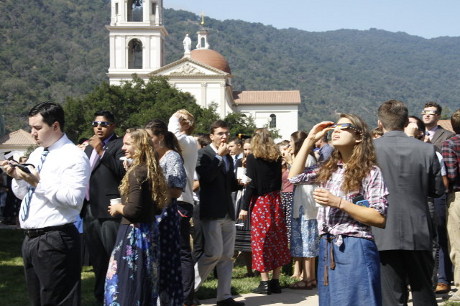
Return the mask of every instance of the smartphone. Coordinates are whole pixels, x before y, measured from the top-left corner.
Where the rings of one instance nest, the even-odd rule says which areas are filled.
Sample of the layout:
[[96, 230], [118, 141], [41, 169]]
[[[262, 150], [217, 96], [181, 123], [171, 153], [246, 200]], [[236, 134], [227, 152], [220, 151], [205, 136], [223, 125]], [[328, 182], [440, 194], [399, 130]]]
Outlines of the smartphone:
[[351, 198], [353, 203], [360, 206], [369, 207], [369, 202], [366, 200], [365, 200], [363, 195], [359, 194], [352, 196], [352, 198]]
[[30, 164], [24, 164], [14, 163], [10, 163], [11, 166], [19, 168], [20, 170], [26, 173], [31, 173], [29, 168], [26, 166], [30, 166], [34, 167], [34, 165]]

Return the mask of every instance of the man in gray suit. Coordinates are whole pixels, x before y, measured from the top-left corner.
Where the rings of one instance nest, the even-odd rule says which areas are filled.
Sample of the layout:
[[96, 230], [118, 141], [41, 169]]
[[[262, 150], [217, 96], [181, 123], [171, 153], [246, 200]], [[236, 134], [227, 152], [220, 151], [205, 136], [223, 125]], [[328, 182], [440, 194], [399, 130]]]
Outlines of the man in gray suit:
[[427, 102], [424, 107], [421, 113], [422, 115], [422, 119], [425, 125], [426, 130], [425, 133], [426, 137], [435, 145], [438, 152], [441, 152], [441, 147], [444, 141], [456, 134], [444, 129], [438, 125], [438, 121], [441, 119], [442, 107], [438, 104], [434, 102]]
[[390, 193], [388, 197], [389, 206], [386, 229], [372, 228], [380, 255], [382, 284], [383, 306], [406, 305], [408, 298], [407, 286], [410, 285], [414, 305], [437, 305], [431, 279], [434, 263], [432, 248], [433, 227], [430, 218], [427, 201], [427, 197], [438, 197], [443, 194], [445, 190], [440, 173], [440, 165], [435, 153], [434, 145], [424, 143], [414, 138], [408, 137], [403, 131], [408, 122], [408, 110], [404, 103], [391, 99], [380, 106], [378, 112], [378, 125], [384, 132], [384, 136], [375, 140], [375, 146], [378, 164], [381, 169], [386, 184]]

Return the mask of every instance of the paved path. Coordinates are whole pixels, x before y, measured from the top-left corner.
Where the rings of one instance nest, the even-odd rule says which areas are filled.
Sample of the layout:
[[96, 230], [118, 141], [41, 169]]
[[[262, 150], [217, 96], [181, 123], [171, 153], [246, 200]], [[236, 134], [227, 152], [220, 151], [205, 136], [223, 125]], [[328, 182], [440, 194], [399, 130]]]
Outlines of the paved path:
[[[279, 294], [263, 295], [250, 293], [239, 296], [234, 296], [235, 300], [240, 301], [244, 301], [246, 306], [269, 306], [290, 305], [309, 306], [313, 306], [318, 305], [318, 300], [317, 289], [311, 290], [305, 290], [283, 289], [283, 293]], [[216, 305], [215, 299], [211, 299], [207, 300], [201, 300], [202, 306], [212, 306]], [[442, 299], [443, 295], [437, 295], [438, 305], [442, 305], [445, 303]], [[413, 305], [410, 299], [408, 305]]]

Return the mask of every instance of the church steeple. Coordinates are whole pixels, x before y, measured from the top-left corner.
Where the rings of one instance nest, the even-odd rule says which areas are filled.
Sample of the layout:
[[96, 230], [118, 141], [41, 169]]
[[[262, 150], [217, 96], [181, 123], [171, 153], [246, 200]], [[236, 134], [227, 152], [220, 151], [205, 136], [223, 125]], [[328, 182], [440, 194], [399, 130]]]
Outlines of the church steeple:
[[109, 30], [110, 44], [110, 65], [108, 73], [110, 84], [118, 84], [123, 80], [130, 80], [133, 73], [137, 73], [140, 77], [145, 76], [152, 71], [162, 67], [165, 63], [164, 39], [168, 34], [163, 24], [163, 7], [162, 0], [111, 0], [111, 20], [110, 25], [105, 27]]
[[210, 47], [209, 43], [208, 42], [208, 36], [209, 32], [204, 28], [204, 18], [205, 14], [203, 12], [201, 15], [201, 29], [197, 32], [198, 38], [198, 42], [196, 46], [196, 49], [209, 49]]

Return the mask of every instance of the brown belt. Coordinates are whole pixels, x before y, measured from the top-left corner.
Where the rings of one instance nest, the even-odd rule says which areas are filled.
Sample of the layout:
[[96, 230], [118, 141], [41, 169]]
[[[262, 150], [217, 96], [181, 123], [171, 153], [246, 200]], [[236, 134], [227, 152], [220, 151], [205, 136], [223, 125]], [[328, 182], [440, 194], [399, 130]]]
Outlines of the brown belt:
[[24, 234], [30, 238], [35, 238], [45, 234], [46, 233], [52, 231], [59, 231], [64, 230], [69, 227], [75, 225], [72, 223], [68, 223], [68, 224], [57, 226], [53, 226], [36, 229], [26, 229]]
[[[326, 262], [324, 266], [324, 274], [323, 279], [325, 287], [326, 286], [328, 286], [328, 269], [334, 270], [336, 265], [335, 263], [334, 256], [333, 246], [332, 244], [335, 237], [331, 235], [326, 235], [322, 237], [327, 240], [326, 241], [326, 249], [325, 260]], [[328, 258], [329, 260], [329, 266], [328, 263]]]

